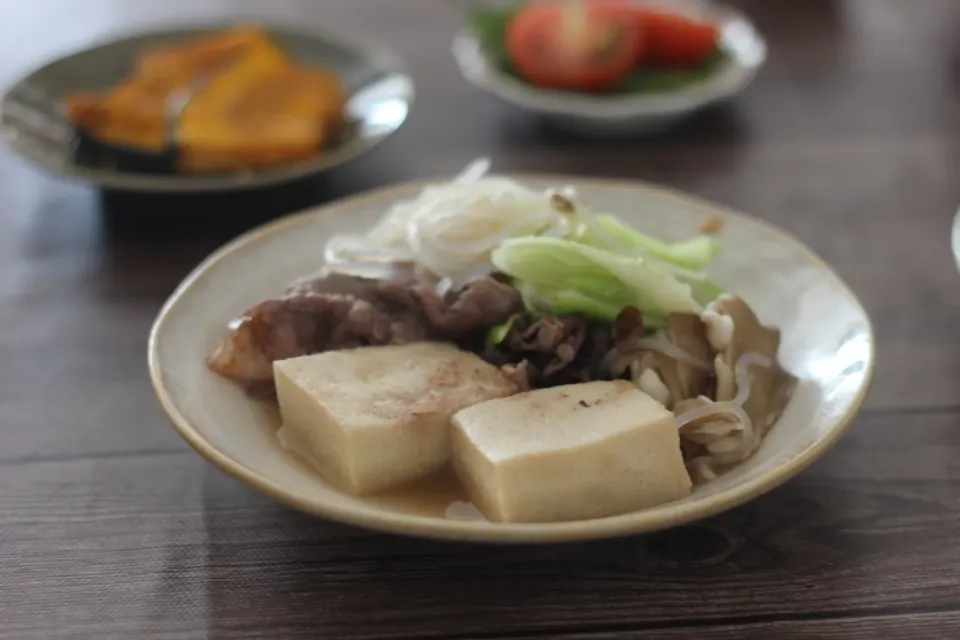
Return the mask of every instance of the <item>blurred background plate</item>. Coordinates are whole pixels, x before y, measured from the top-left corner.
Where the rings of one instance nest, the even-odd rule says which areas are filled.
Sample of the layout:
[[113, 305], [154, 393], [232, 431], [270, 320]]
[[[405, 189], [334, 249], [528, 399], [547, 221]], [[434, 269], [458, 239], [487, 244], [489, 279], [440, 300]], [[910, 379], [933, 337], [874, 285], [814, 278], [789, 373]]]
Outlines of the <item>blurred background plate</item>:
[[951, 246], [955, 261], [960, 269], [960, 210], [958, 210], [954, 217], [951, 238]]
[[75, 137], [61, 106], [62, 96], [78, 90], [106, 91], [128, 74], [139, 51], [145, 47], [177, 43], [221, 31], [230, 24], [188, 28], [175, 28], [133, 36], [100, 44], [49, 63], [11, 86], [0, 104], [0, 130], [14, 151], [53, 174], [84, 180], [108, 188], [130, 191], [177, 192], [216, 191], [274, 185], [320, 173], [362, 155], [396, 131], [406, 120], [414, 99], [414, 86], [399, 57], [390, 50], [352, 37], [334, 36], [317, 32], [308, 34], [271, 26], [265, 27], [269, 37], [296, 61], [308, 65], [328, 67], [339, 76], [350, 92], [347, 108], [348, 126], [342, 142], [306, 161], [254, 172], [193, 175], [134, 173], [96, 164], [74, 157]]
[[[665, 7], [684, 14], [704, 18], [717, 25], [721, 33], [721, 45], [730, 56], [730, 60], [707, 79], [678, 90], [638, 94], [590, 95], [544, 89], [531, 86], [505, 73], [489, 60], [476, 33], [466, 25], [457, 35], [451, 48], [462, 75], [470, 83], [510, 104], [536, 115], [563, 129], [587, 135], [616, 135], [652, 133], [676, 124], [683, 118], [707, 106], [735, 96], [750, 84], [767, 58], [767, 42], [747, 17], [736, 9], [706, 0], [649, 0], [643, 4]], [[506, 0], [482, 0], [462, 4], [466, 12], [484, 7], [511, 6], [519, 2]]]

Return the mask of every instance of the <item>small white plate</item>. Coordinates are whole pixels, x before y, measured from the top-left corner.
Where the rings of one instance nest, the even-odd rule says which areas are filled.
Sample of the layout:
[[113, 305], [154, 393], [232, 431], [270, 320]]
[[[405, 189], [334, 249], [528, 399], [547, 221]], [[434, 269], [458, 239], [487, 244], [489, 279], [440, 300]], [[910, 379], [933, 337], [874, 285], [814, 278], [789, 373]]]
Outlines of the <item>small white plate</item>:
[[588, 521], [538, 524], [495, 524], [480, 520], [453, 519], [447, 510], [458, 498], [448, 483], [425, 484], [415, 491], [362, 500], [338, 491], [282, 448], [275, 433], [279, 427], [277, 408], [253, 400], [234, 384], [208, 371], [204, 360], [224, 337], [228, 320], [262, 299], [280, 294], [290, 281], [320, 268], [325, 240], [333, 233], [356, 233], [368, 229], [396, 199], [413, 197], [425, 183], [401, 184], [273, 222], [230, 243], [201, 264], [172, 295], [156, 319], [149, 340], [149, 370], [155, 390], [174, 427], [203, 457], [246, 484], [298, 509], [347, 523], [380, 530], [427, 537], [496, 542], [549, 542], [607, 537], [652, 531], [710, 516], [740, 504], [776, 487], [809, 465], [838, 440], [863, 401], [874, 365], [874, 339], [870, 322], [859, 301], [833, 270], [801, 243], [768, 224], [675, 192], [639, 183], [558, 177], [519, 177], [534, 187], [572, 185], [584, 200], [649, 233], [677, 239], [690, 237], [709, 215], [723, 219], [723, 248], [710, 273], [726, 289], [744, 297], [764, 321], [782, 330], [781, 362], [800, 382], [785, 411], [753, 457], [716, 480], [697, 487], [689, 498], [633, 513]]
[[687, 14], [704, 18], [718, 25], [721, 30], [721, 44], [730, 55], [730, 61], [713, 75], [682, 90], [668, 92], [606, 96], [594, 96], [536, 88], [500, 71], [487, 58], [479, 40], [469, 27], [462, 29], [454, 39], [452, 50], [462, 74], [469, 82], [509, 103], [539, 116], [561, 128], [589, 135], [614, 135], [652, 133], [676, 124], [684, 118], [709, 105], [735, 96], [750, 84], [765, 61], [767, 53], [766, 41], [747, 17], [735, 9], [705, 0], [661, 0], [644, 4], [662, 4]]
[[956, 263], [960, 269], [960, 209], [954, 216], [951, 238], [951, 247]]

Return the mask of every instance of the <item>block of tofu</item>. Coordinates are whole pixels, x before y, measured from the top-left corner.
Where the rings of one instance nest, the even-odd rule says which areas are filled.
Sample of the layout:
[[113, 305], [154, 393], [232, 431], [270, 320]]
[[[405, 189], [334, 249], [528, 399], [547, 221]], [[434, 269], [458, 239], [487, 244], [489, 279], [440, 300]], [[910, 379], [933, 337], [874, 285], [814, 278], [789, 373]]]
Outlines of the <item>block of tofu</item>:
[[628, 512], [689, 496], [691, 481], [683, 462], [675, 416], [661, 404], [626, 381], [600, 381], [531, 391], [506, 398], [487, 401], [459, 411], [453, 418], [453, 465], [472, 499], [488, 519], [499, 522], [554, 522], [596, 518]]
[[274, 371], [285, 442], [314, 464], [330, 482], [355, 495], [373, 492], [434, 472], [449, 462], [451, 417], [456, 411], [485, 400], [507, 396], [518, 390], [495, 366], [450, 344], [420, 342], [403, 345], [367, 347], [323, 353], [274, 362]]

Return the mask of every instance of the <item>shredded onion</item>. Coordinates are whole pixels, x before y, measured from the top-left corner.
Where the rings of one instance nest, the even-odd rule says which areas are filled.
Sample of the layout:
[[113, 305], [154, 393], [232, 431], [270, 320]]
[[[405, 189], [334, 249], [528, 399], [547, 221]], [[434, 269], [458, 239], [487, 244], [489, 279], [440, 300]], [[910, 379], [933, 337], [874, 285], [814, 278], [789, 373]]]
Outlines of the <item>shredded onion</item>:
[[404, 280], [410, 277], [412, 273], [409, 267], [405, 267], [401, 264], [395, 264], [372, 262], [342, 262], [335, 264], [328, 264], [320, 271], [322, 275], [337, 273], [366, 279], [387, 281], [396, 280]]
[[471, 281], [481, 278], [489, 273], [489, 269], [484, 266], [465, 270], [455, 277], [449, 277], [441, 279], [437, 284], [436, 288], [437, 294], [442, 297], [451, 291], [459, 289]]
[[740, 405], [738, 405], [731, 401], [724, 402], [716, 402], [691, 409], [677, 416], [676, 420], [678, 429], [682, 429], [686, 425], [707, 417], [729, 414], [737, 418], [740, 422], [743, 428], [743, 434], [752, 433], [752, 423], [749, 417]]
[[467, 183], [467, 184], [475, 182], [487, 174], [492, 164], [489, 158], [480, 158], [470, 163], [453, 181], [459, 184]]
[[412, 253], [401, 248], [381, 247], [372, 246], [364, 236], [348, 234], [332, 236], [325, 247], [324, 256], [326, 264], [338, 264], [344, 262], [355, 262], [414, 265], [415, 261]]
[[412, 260], [431, 275], [459, 284], [470, 274], [491, 271], [490, 253], [506, 238], [531, 235], [564, 236], [570, 231], [571, 219], [553, 204], [549, 193], [532, 190], [509, 178], [486, 175], [491, 165], [488, 159], [480, 159], [470, 164], [453, 180], [445, 184], [428, 186], [415, 198], [395, 204], [366, 236], [333, 236], [327, 246], [328, 263], [339, 259], [354, 260], [357, 253], [370, 256], [377, 260]]
[[613, 347], [605, 354], [600, 363], [600, 369], [607, 372], [614, 377], [618, 377], [631, 366], [633, 362], [652, 352], [656, 352], [683, 363], [705, 370], [712, 370], [710, 363], [702, 361], [681, 349], [669, 340], [662, 332], [657, 332], [654, 336], [641, 339], [631, 344], [629, 349], [622, 350], [617, 347]]

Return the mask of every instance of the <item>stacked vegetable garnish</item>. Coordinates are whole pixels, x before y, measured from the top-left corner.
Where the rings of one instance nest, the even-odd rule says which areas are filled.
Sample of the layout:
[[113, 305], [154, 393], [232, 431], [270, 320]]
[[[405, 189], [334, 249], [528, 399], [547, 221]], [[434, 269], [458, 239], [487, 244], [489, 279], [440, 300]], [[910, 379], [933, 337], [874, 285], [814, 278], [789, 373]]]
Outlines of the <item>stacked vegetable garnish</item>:
[[709, 77], [728, 61], [717, 26], [709, 22], [663, 8], [634, 3], [625, 0], [536, 0], [508, 7], [488, 7], [473, 13], [472, 24], [486, 54], [501, 70], [537, 87], [588, 93], [634, 93], [678, 90]]
[[640, 233], [612, 215], [596, 214], [577, 201], [573, 192], [538, 192], [502, 176], [485, 176], [490, 162], [479, 159], [448, 185], [427, 188], [417, 199], [396, 205], [366, 236], [334, 236], [327, 245], [326, 261], [343, 269], [370, 269], [371, 265], [415, 265], [421, 276], [438, 279], [442, 290], [456, 289], [474, 277], [498, 271], [510, 277], [523, 296], [528, 314], [579, 315], [611, 323], [625, 306], [641, 310], [646, 328], [661, 328], [670, 314], [697, 314], [723, 291], [703, 271], [719, 249], [719, 240], [705, 234], [683, 242], [668, 242]]

